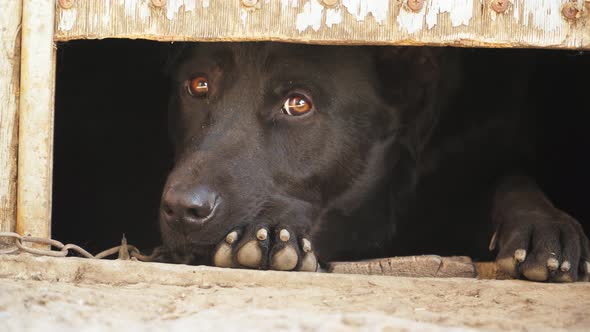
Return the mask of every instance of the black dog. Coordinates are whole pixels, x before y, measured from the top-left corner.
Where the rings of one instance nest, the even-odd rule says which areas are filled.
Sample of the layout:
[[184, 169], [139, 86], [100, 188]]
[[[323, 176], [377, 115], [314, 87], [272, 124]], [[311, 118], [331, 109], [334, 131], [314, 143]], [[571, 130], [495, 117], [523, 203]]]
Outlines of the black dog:
[[312, 46], [266, 43], [240, 44], [205, 44], [185, 48], [177, 57], [173, 71], [173, 87], [170, 105], [170, 130], [175, 148], [175, 165], [164, 188], [161, 207], [161, 228], [165, 245], [174, 255], [174, 260], [228, 267], [315, 271], [319, 261], [343, 260], [421, 253], [484, 255], [490, 235], [494, 234], [490, 248], [497, 248], [499, 266], [512, 275], [538, 281], [574, 281], [589, 276], [590, 245], [579, 223], [552, 205], [532, 180], [522, 173], [530, 159], [524, 101], [526, 81], [515, 79], [505, 83], [486, 66], [468, 66], [469, 60], [460, 57], [452, 49]]

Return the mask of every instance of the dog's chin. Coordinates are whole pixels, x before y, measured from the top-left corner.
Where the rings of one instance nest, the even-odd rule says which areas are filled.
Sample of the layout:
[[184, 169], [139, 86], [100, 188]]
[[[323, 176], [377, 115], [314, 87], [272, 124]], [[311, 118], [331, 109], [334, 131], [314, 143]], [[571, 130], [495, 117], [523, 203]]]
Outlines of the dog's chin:
[[194, 265], [197, 264], [209, 264], [210, 262], [212, 253], [216, 245], [202, 242], [194, 242], [187, 238], [181, 234], [171, 234], [163, 233], [163, 244], [167, 254], [165, 260], [170, 263], [177, 263]]
[[165, 246], [171, 249], [177, 250], [181, 250], [185, 248], [189, 249], [194, 248], [204, 248], [214, 246], [219, 242], [218, 237], [212, 238], [203, 234], [199, 232], [180, 232], [173, 230], [167, 229], [169, 230], [162, 230], [162, 235], [163, 241]]
[[160, 225], [160, 229], [164, 246], [169, 251], [184, 255], [202, 256], [209, 258], [213, 250], [226, 235], [225, 227], [200, 227], [192, 229], [178, 229], [171, 227], [165, 223], [161, 222]]

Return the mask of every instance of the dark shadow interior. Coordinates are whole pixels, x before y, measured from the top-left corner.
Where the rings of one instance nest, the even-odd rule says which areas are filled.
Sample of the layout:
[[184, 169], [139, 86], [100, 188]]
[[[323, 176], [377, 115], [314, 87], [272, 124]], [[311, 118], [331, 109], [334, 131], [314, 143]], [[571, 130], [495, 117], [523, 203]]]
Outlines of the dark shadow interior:
[[168, 44], [122, 40], [84, 41], [59, 44], [57, 60], [57, 82], [56, 91], [54, 189], [52, 225], [53, 236], [63, 241], [76, 243], [94, 253], [119, 243], [124, 232], [130, 243], [142, 248], [151, 248], [159, 243], [157, 216], [161, 189], [171, 162], [171, 154], [166, 131], [166, 116], [168, 87], [164, 69]]
[[[160, 242], [157, 220], [160, 192], [171, 164], [172, 155], [166, 132], [166, 119], [168, 86], [164, 69], [170, 44], [147, 41], [115, 40], [78, 41], [59, 44], [58, 51], [55, 128], [55, 154], [52, 225], [54, 238], [66, 243], [77, 243], [93, 253], [117, 245], [124, 232], [129, 242], [148, 252]], [[531, 84], [539, 128], [537, 136], [539, 161], [533, 170], [539, 182], [557, 206], [568, 212], [583, 223], [590, 234], [590, 207], [585, 189], [590, 187], [590, 159], [587, 152], [590, 146], [585, 113], [588, 109], [590, 65], [590, 53], [541, 50], [503, 50], [499, 52], [532, 52], [538, 63]], [[462, 51], [486, 54], [500, 51], [466, 49]], [[505, 73], [508, 81], [511, 73]]]

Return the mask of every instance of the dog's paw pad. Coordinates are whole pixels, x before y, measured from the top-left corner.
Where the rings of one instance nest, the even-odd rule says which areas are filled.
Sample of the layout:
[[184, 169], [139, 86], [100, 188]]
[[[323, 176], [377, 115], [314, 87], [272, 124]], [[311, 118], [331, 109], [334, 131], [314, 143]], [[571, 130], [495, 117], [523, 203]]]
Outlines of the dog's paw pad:
[[497, 258], [496, 263], [499, 269], [505, 273], [506, 273], [513, 277], [517, 277], [518, 275], [517, 267], [519, 263], [521, 263], [525, 261], [527, 254], [526, 249], [516, 249], [513, 255], [511, 256], [501, 258]]
[[224, 240], [217, 248], [213, 256], [213, 264], [218, 267], [231, 267], [233, 264], [233, 255], [232, 250], [233, 250], [232, 246], [238, 238], [238, 234], [235, 230], [227, 234]]
[[499, 270], [516, 278], [521, 277], [532, 281], [551, 282], [571, 282], [579, 280], [587, 280], [590, 274], [584, 267], [586, 262], [590, 256], [590, 245], [579, 223], [569, 216], [558, 210], [536, 210], [529, 213], [522, 213], [517, 216], [518, 220], [501, 225], [499, 234], [493, 237], [492, 246], [498, 245], [499, 251], [496, 261]]
[[213, 264], [218, 267], [230, 267], [233, 265], [233, 261], [232, 248], [229, 244], [225, 243], [221, 243], [218, 247], [213, 257]]
[[237, 254], [237, 259], [238, 263], [246, 267], [253, 268], [257, 268], [261, 266], [262, 260], [262, 250], [258, 242], [254, 240], [247, 243], [240, 248]]
[[302, 271], [311, 272], [316, 272], [318, 268], [318, 264], [317, 259], [314, 253], [310, 252], [305, 255], [302, 262], [300, 270]]
[[313, 252], [311, 243], [306, 237], [299, 237], [298, 232], [282, 227], [270, 227], [264, 225], [251, 225], [230, 232], [217, 247], [213, 255], [213, 265], [220, 267], [228, 267], [262, 269], [269, 269], [283, 271], [295, 270], [316, 272], [318, 267], [318, 260]]
[[522, 273], [525, 278], [529, 280], [536, 281], [545, 281], [549, 278], [549, 273], [546, 267], [541, 265], [536, 265], [526, 268], [523, 269]]
[[308, 272], [316, 272], [318, 268], [318, 264], [317, 259], [315, 255], [312, 251], [311, 243], [308, 239], [304, 238], [302, 240], [301, 246], [304, 253], [304, 257], [301, 264], [300, 270]]
[[295, 269], [298, 263], [299, 256], [296, 250], [290, 245], [286, 245], [283, 249], [280, 250], [275, 253], [272, 259], [271, 266], [272, 269], [282, 271], [289, 271]]

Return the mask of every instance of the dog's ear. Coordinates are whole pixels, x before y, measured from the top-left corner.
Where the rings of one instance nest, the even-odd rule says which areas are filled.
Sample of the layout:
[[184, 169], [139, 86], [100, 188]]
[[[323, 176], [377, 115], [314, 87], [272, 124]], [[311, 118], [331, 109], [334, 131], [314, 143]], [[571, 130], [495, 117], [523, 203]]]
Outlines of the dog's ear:
[[406, 146], [416, 154], [420, 152], [429, 139], [438, 122], [440, 114], [459, 85], [461, 71], [457, 65], [459, 61], [455, 50], [448, 48], [420, 47], [377, 47], [376, 52], [376, 62], [379, 85], [378, 89], [384, 101], [398, 112], [403, 130], [400, 139], [404, 140]]
[[376, 63], [379, 80], [381, 94], [386, 102], [399, 106], [405, 105], [409, 106], [422, 100], [435, 90], [441, 81], [447, 56], [445, 53], [445, 49], [429, 47], [378, 47], [376, 50]]

